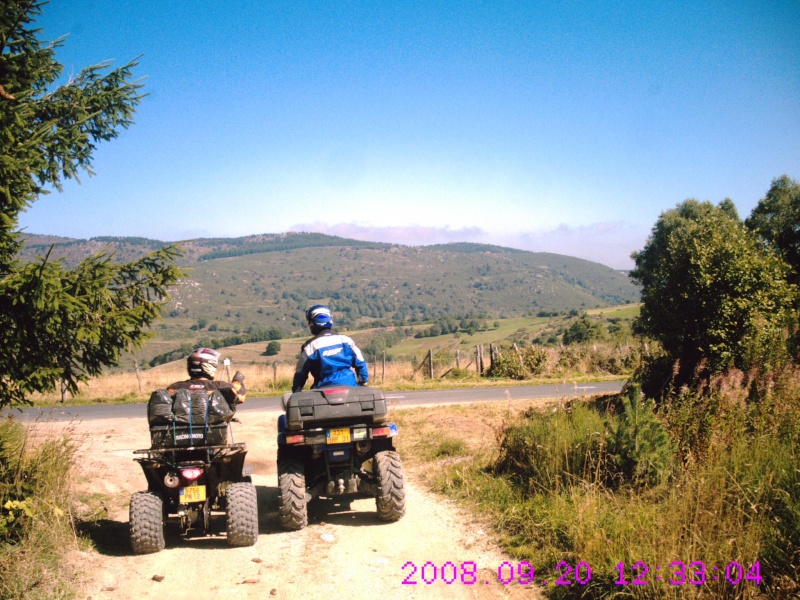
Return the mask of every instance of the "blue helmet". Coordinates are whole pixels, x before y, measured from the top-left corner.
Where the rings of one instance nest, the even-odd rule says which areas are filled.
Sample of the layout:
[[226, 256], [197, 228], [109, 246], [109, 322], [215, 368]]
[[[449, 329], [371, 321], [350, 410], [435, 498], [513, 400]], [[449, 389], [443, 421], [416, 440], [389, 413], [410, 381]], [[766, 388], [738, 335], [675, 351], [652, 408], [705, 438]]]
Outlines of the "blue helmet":
[[333, 325], [332, 313], [329, 307], [325, 305], [317, 304], [319, 305], [314, 305], [307, 309], [306, 314], [306, 318], [309, 328], [314, 335], [325, 329], [330, 329]]

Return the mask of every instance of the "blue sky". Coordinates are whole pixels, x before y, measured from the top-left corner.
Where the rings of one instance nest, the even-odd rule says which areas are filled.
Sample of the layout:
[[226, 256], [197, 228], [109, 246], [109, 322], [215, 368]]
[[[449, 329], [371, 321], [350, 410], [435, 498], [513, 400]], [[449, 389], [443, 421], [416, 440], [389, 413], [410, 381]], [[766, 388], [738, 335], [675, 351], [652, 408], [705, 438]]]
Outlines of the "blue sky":
[[346, 2], [51, 0], [38, 22], [47, 40], [70, 34], [58, 55], [66, 76], [105, 59], [120, 65], [142, 54], [136, 75], [148, 78], [135, 124], [116, 140], [99, 145], [94, 162], [95, 174], [37, 201], [19, 220], [25, 231], [81, 238], [105, 235], [133, 235], [168, 240], [290, 231], [320, 231], [342, 236], [415, 245], [468, 240], [578, 256], [618, 268], [631, 267], [630, 252], [641, 249], [659, 214], [687, 198], [717, 202], [729, 196], [744, 218], [780, 174], [800, 179], [800, 4], [796, 2]]

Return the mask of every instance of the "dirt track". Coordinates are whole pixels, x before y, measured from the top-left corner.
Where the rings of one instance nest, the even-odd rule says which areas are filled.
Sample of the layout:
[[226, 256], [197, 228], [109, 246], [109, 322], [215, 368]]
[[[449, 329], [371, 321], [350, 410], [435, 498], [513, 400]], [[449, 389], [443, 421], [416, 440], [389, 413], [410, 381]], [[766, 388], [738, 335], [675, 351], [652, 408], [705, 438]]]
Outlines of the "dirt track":
[[[506, 559], [489, 541], [488, 536], [450, 502], [425, 492], [406, 469], [407, 513], [398, 523], [382, 523], [376, 519], [374, 499], [355, 500], [351, 505], [310, 505], [308, 528], [295, 532], [282, 531], [277, 519], [276, 426], [277, 411], [242, 413], [243, 424], [234, 424], [234, 440], [248, 443], [246, 466], [251, 467], [259, 505], [259, 538], [255, 547], [228, 548], [224, 536], [183, 540], [174, 529], [167, 529], [167, 549], [156, 554], [132, 555], [129, 544], [127, 502], [132, 492], [145, 488], [145, 478], [131, 451], [149, 446], [147, 423], [139, 419], [96, 420], [73, 424], [76, 434], [85, 437], [82, 446], [83, 466], [78, 488], [109, 495], [115, 499], [106, 518], [87, 531], [98, 551], [76, 557], [85, 563], [90, 574], [81, 596], [92, 600], [156, 598], [182, 599], [273, 598], [540, 598], [539, 591], [532, 586], [504, 585], [497, 580], [497, 569]], [[449, 562], [444, 578], [455, 581], [449, 585], [442, 580], [441, 567]], [[424, 579], [420, 569], [429, 562], [436, 566], [435, 579], [431, 566], [426, 567]], [[477, 576], [471, 577], [472, 562], [477, 564]], [[403, 580], [416, 581], [416, 585], [403, 584]]]

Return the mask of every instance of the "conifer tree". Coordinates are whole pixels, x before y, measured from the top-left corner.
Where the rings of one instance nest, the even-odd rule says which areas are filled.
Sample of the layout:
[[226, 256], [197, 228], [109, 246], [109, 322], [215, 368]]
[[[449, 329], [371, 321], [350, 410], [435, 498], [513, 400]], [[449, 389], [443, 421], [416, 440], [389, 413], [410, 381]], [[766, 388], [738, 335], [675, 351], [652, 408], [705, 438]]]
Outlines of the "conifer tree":
[[142, 99], [141, 82], [132, 79], [135, 61], [113, 70], [108, 62], [88, 67], [67, 82], [59, 84], [62, 68], [54, 55], [65, 39], [48, 42], [40, 41], [41, 30], [33, 26], [45, 3], [37, 1], [7, 0], [0, 8], [0, 349], [0, 408], [23, 403], [30, 392], [52, 390], [59, 379], [74, 393], [79, 382], [100, 373], [104, 366], [117, 364], [124, 349], [138, 347], [148, 337], [147, 328], [159, 316], [169, 288], [183, 275], [174, 262], [180, 250], [171, 245], [130, 264], [117, 264], [107, 252], [86, 259], [72, 271], [48, 256], [25, 265], [15, 258], [23, 243], [19, 233], [19, 214], [40, 197], [83, 172], [92, 174], [92, 155], [99, 142], [112, 139], [133, 123], [134, 111]]

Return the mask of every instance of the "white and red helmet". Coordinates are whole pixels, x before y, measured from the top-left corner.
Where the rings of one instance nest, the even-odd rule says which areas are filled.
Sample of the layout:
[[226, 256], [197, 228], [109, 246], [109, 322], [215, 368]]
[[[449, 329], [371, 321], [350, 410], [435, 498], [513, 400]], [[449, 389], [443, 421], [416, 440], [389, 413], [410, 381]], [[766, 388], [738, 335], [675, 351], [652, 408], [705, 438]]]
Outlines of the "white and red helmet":
[[190, 355], [187, 360], [187, 369], [190, 377], [195, 378], [207, 378], [213, 380], [215, 376], [220, 353], [213, 349], [205, 348], [196, 348]]

